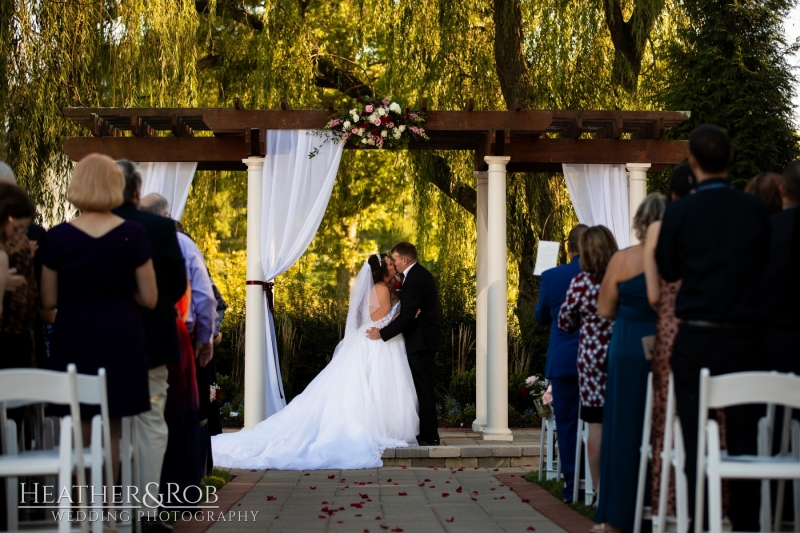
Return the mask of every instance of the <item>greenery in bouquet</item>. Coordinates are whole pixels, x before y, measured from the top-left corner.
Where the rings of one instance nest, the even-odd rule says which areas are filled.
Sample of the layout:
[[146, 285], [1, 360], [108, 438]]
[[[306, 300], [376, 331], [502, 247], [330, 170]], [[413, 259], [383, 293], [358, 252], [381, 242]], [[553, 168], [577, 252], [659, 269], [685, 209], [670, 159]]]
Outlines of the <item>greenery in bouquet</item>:
[[[398, 149], [407, 147], [410, 142], [429, 139], [421, 125], [424, 121], [424, 115], [420, 112], [412, 112], [408, 107], [404, 108], [389, 98], [380, 99], [364, 96], [353, 100], [354, 107], [348, 110], [342, 110], [331, 116], [325, 127], [313, 134], [324, 137], [326, 143], [331, 139], [334, 143], [341, 141], [361, 147], [375, 147], [381, 149]], [[313, 157], [319, 152], [317, 147], [308, 156]]]
[[527, 378], [522, 392], [527, 392], [534, 400], [534, 405], [541, 418], [545, 418], [552, 410], [552, 404], [553, 400], [552, 393], [552, 386], [546, 384], [545, 379], [539, 375], [534, 375]]

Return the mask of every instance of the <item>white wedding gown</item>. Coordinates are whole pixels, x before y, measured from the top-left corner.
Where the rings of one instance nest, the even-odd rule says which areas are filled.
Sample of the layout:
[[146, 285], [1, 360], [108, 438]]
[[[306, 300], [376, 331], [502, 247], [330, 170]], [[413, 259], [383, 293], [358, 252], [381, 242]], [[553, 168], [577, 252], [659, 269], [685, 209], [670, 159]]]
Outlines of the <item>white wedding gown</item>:
[[401, 334], [387, 342], [367, 339], [366, 330], [370, 327], [384, 327], [399, 311], [399, 303], [393, 306], [389, 314], [376, 322], [366, 319], [350, 320], [364, 312], [354, 307], [351, 293], [351, 311], [348, 317], [348, 328], [331, 361], [302, 392], [282, 410], [256, 425], [254, 429], [212, 436], [213, 463], [218, 466], [248, 469], [285, 469], [289, 470], [374, 468], [382, 465], [381, 456], [385, 448], [415, 445], [419, 427], [417, 398], [406, 354], [404, 339]]

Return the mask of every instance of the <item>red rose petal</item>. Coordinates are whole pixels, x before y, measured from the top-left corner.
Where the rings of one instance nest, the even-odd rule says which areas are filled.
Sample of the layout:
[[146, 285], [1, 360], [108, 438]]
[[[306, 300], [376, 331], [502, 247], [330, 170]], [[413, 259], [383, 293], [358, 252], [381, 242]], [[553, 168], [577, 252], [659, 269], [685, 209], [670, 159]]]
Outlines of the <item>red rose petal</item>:
[[501, 487], [505, 486], [505, 485], [501, 483], [501, 484], [498, 485]]
[[427, 467], [430, 469], [434, 469], [434, 466], [430, 465], [432, 466]]
[[275, 496], [267, 496], [267, 501], [273, 501], [277, 499], [277, 497]]
[[319, 515], [318, 517], [321, 519], [325, 519], [327, 517], [324, 515]]
[[402, 532], [405, 531], [401, 528], [397, 527], [390, 530], [393, 532]]
[[250, 471], [252, 472], [256, 472], [258, 471], [254, 469], [252, 470]]
[[316, 488], [316, 486], [310, 486], [311, 491], [312, 490], [315, 490]]
[[364, 532], [365, 533], [369, 533], [369, 529], [366, 529], [365, 527]]
[[505, 499], [505, 496], [502, 496], [497, 499]]
[[381, 520], [381, 516], [376, 516], [375, 519], [377, 520]]
[[346, 482], [346, 478], [342, 478], [341, 477], [340, 482]]
[[494, 468], [494, 471], [498, 471], [499, 469], [498, 468]]
[[389, 526], [383, 525], [385, 524], [380, 524], [380, 527], [383, 529], [389, 529]]
[[456, 490], [457, 493], [462, 493], [463, 489], [460, 485]]
[[472, 502], [473, 501], [477, 501], [478, 500], [474, 497], [471, 497]]
[[424, 481], [423, 483], [421, 483], [417, 486], [421, 487], [424, 487], [425, 485]]
[[529, 503], [530, 501], [530, 500], [526, 498], [523, 498], [521, 499], [522, 503]]
[[322, 504], [325, 505], [329, 504], [329, 502], [327, 501], [322, 501]]
[[237, 506], [241, 506], [241, 504], [237, 504]]
[[355, 517], [362, 517], [362, 514], [355, 514]]
[[400, 485], [400, 483], [398, 482], [394, 482], [395, 487], [396, 486]]
[[446, 519], [446, 522], [451, 523], [454, 521], [454, 517], [450, 517], [452, 518]]
[[390, 478], [386, 480], [388, 481], [386, 482], [392, 482], [392, 479]]
[[408, 494], [405, 492], [398, 492], [398, 495], [401, 496], [405, 496]]
[[404, 465], [400, 467], [403, 469], [407, 469], [407, 466]]
[[514, 477], [516, 476], [512, 474], [511, 476], [510, 474], [510, 477]]
[[336, 522], [339, 524], [343, 524], [343, 521], [340, 520]]
[[351, 502], [350, 507], [360, 508], [359, 509], [363, 507], [363, 505], [359, 503], [352, 503]]
[[450, 483], [450, 482], [449, 480], [444, 483], [448, 484]]
[[310, 476], [310, 473], [305, 473], [304, 476]]
[[429, 488], [431, 489], [435, 488], [435, 485], [430, 485]]
[[359, 496], [362, 498], [367, 499], [369, 498], [368, 494], [363, 494], [359, 493]]
[[477, 491], [473, 491], [473, 495], [477, 495], [480, 493]]
[[458, 471], [463, 471], [464, 469], [464, 467], [460, 467], [459, 466]]
[[279, 517], [279, 515], [277, 515], [273, 518], [276, 519], [280, 518]]
[[340, 507], [339, 509], [340, 511], [344, 511], [345, 509], [344, 507]]
[[442, 492], [442, 497], [445, 498], [443, 497], [448, 497], [449, 495], [450, 494], [446, 492]]
[[424, 482], [429, 482], [432, 480], [428, 479], [424, 479]]
[[474, 467], [475, 470], [478, 470], [480, 468], [478, 467]]
[[334, 479], [335, 477], [335, 475], [330, 475], [326, 477], [329, 479]]
[[527, 531], [535, 531], [535, 528], [533, 526], [529, 526], [527, 529]]
[[495, 489], [494, 487], [489, 489], [492, 491], [496, 490]]

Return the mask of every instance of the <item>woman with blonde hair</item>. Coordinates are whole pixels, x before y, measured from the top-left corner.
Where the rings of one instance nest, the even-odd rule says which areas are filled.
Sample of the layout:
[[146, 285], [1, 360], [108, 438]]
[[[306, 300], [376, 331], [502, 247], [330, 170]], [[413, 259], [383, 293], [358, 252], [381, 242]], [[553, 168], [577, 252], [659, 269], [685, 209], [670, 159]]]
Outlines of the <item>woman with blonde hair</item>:
[[[110, 212], [122, 203], [125, 182], [121, 172], [113, 160], [104, 155], [91, 154], [76, 164], [66, 197], [81, 213], [79, 217], [51, 228], [44, 249], [41, 293], [44, 312], [57, 310], [52, 342], [51, 369], [64, 371], [69, 363], [75, 363], [79, 373], [96, 375], [99, 368], [106, 368], [111, 429], [113, 463], [118, 469], [118, 447], [121, 417], [135, 415], [150, 409], [145, 337], [139, 306], [151, 309], [156, 305], [157, 293], [150, 243], [142, 225], [124, 220]], [[81, 409], [85, 436], [88, 437], [89, 422], [96, 411], [86, 406]]]
[[577, 358], [580, 402], [580, 419], [590, 425], [587, 449], [590, 470], [594, 486], [599, 486], [600, 455], [606, 376], [606, 357], [614, 322], [596, 314], [599, 292], [609, 261], [618, 248], [615, 238], [607, 227], [599, 225], [590, 228], [580, 237], [579, 244], [581, 273], [572, 279], [559, 312], [558, 325], [561, 330], [572, 332], [579, 328], [580, 332]]
[[591, 531], [598, 532], [632, 531], [634, 527], [638, 461], [633, 459], [639, 457], [648, 376], [650, 363], [644, 352], [642, 338], [653, 335], [655, 331], [656, 315], [648, 302], [644, 268], [643, 252], [648, 226], [662, 218], [666, 204], [662, 194], [649, 194], [638, 208], [633, 221], [633, 227], [640, 243], [615, 253], [609, 263], [601, 287], [598, 302], [598, 314], [615, 322], [608, 352], [607, 379], [604, 409], [600, 475], [603, 481], [595, 519], [598, 523]]

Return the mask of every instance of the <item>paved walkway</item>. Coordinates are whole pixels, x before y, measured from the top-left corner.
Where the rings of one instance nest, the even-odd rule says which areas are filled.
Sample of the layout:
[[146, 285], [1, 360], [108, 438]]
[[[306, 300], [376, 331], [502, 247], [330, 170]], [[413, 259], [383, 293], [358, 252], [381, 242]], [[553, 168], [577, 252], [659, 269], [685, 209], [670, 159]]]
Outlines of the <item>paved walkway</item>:
[[[209, 529], [209, 533], [251, 530], [288, 533], [361, 532], [462, 532], [489, 533], [537, 531], [541, 533], [566, 533], [563, 529], [537, 511], [497, 478], [497, 474], [509, 474], [520, 477], [529, 469], [522, 467], [493, 469], [479, 468], [456, 469], [385, 467], [353, 471], [328, 470], [320, 471], [266, 471], [244, 496], [230, 508], [239, 517], [250, 516], [247, 522], [236, 519], [226, 522], [218, 521]], [[250, 471], [232, 470], [232, 474], [253, 475]]]

